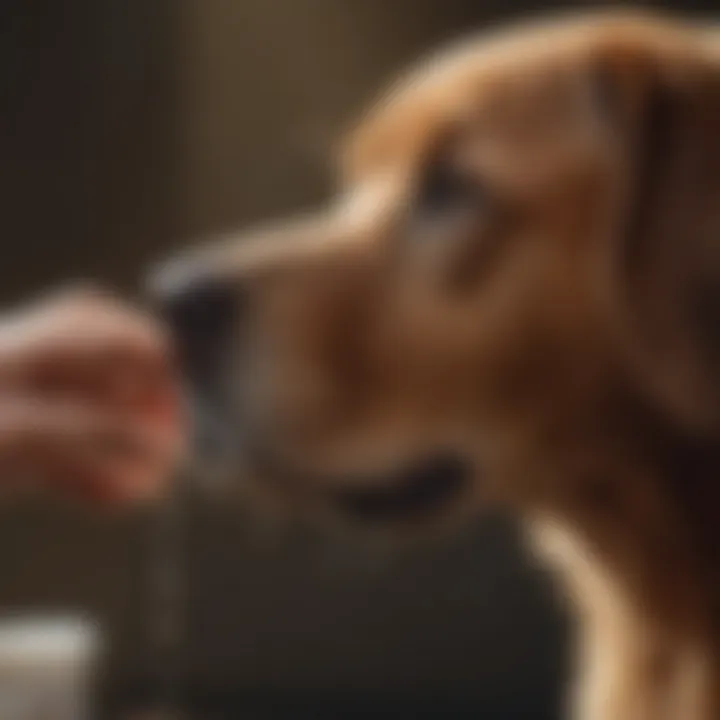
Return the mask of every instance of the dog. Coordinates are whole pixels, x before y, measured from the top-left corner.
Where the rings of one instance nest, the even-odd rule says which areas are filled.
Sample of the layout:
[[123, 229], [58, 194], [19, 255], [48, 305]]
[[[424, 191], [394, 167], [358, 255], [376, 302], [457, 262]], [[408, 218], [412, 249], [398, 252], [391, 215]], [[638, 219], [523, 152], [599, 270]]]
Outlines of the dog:
[[648, 14], [616, 11], [517, 26], [458, 44], [414, 67], [389, 88], [365, 116], [341, 153], [338, 196], [319, 211], [224, 238], [179, 255], [158, 272], [154, 284], [178, 337], [179, 350], [207, 419], [242, 457], [247, 472], [275, 494], [370, 526], [415, 529], [451, 522], [492, 502], [506, 504], [527, 521], [540, 552], [557, 567], [579, 616], [576, 686], [572, 694], [573, 716], [585, 720], [718, 720], [720, 716], [720, 109], [720, 33], [710, 25]]

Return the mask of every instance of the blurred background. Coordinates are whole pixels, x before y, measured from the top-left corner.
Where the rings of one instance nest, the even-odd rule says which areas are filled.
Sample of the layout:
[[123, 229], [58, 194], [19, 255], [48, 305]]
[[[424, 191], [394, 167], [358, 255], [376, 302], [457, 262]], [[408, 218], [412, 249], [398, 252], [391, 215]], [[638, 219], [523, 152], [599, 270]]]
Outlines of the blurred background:
[[[332, 184], [332, 145], [389, 76], [438, 43], [512, 17], [545, 14], [560, 6], [533, 0], [1, 0], [0, 17], [0, 295], [6, 306], [73, 278], [94, 277], [130, 293], [136, 293], [142, 268], [175, 248], [205, 234], [291, 211], [321, 199]], [[350, 540], [295, 528], [259, 533], [246, 509], [195, 493], [186, 507], [178, 547], [187, 586], [185, 631], [177, 663], [184, 699], [199, 718], [463, 717], [557, 719], [567, 659], [567, 624], [561, 603], [523, 549], [516, 527], [493, 516], [431, 546], [381, 555]], [[156, 691], [159, 664], [152, 652], [152, 631], [159, 617], [152, 579], [159, 514], [147, 511], [110, 519], [36, 502], [0, 506], [0, 611], [54, 609], [87, 611], [103, 623], [111, 648], [103, 679], [105, 715], [141, 702]], [[688, 12], [712, 11], [714, 1], [663, 3]]]

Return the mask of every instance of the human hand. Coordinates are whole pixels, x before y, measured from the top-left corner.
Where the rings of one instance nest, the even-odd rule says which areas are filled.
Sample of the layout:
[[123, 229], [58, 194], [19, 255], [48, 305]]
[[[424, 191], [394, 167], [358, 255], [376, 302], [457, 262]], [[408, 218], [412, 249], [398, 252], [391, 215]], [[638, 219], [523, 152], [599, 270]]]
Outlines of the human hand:
[[11, 488], [30, 482], [99, 502], [112, 504], [148, 499], [160, 495], [177, 463], [184, 433], [180, 397], [169, 340], [163, 328], [147, 316], [107, 294], [89, 290], [74, 290], [36, 303], [0, 320], [0, 488]]

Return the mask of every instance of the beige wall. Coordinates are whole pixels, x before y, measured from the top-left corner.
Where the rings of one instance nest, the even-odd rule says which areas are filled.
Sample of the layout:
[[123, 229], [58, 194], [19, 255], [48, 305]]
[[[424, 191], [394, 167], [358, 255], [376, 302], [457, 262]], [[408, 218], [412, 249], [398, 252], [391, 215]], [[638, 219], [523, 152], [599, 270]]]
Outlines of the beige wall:
[[502, 2], [469, 3], [463, 0], [214, 0], [184, 0], [185, 45], [183, 49], [183, 92], [188, 143], [189, 225], [194, 233], [234, 224], [268, 213], [281, 212], [321, 197], [332, 173], [332, 148], [355, 117], [393, 75], [427, 49], [477, 23], [467, 19], [497, 15]]

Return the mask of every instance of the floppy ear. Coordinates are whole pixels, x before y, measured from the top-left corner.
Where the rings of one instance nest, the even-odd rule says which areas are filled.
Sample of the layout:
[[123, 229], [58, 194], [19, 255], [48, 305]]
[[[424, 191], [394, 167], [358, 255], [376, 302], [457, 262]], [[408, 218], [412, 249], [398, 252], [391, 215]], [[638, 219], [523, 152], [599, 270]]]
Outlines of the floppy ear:
[[622, 138], [622, 195], [611, 260], [614, 307], [626, 350], [638, 377], [657, 401], [695, 429], [720, 434], [720, 51], [713, 54], [699, 43], [623, 68], [615, 56], [614, 74], [623, 100], [614, 106], [623, 114], [617, 133]]

